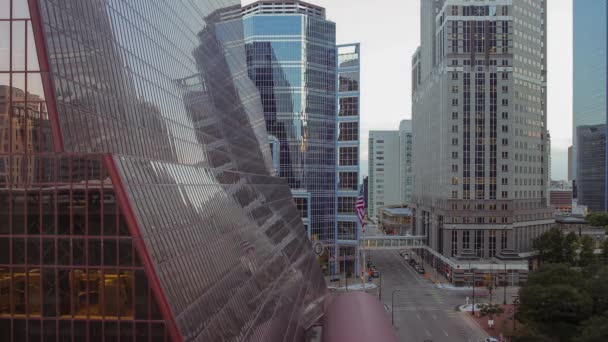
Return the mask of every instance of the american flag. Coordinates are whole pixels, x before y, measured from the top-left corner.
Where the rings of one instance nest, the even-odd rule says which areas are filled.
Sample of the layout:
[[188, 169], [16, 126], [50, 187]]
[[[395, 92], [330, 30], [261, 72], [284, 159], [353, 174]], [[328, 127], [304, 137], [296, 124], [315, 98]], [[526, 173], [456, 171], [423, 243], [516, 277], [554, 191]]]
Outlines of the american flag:
[[355, 207], [362, 229], [362, 233], [365, 233], [365, 204], [364, 197], [362, 191], [361, 191], [357, 199]]

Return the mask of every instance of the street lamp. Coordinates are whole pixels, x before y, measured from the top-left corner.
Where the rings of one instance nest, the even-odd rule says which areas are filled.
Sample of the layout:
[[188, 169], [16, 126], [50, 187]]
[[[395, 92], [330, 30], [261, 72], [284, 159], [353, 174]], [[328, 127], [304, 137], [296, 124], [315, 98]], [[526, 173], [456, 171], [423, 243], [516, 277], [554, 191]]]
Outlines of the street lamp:
[[507, 303], [506, 297], [507, 295], [507, 266], [505, 262], [504, 267], [504, 292], [503, 305], [506, 305]]
[[394, 295], [396, 292], [400, 292], [403, 290], [397, 289], [395, 290], [393, 290], [391, 296], [391, 322], [394, 327]]

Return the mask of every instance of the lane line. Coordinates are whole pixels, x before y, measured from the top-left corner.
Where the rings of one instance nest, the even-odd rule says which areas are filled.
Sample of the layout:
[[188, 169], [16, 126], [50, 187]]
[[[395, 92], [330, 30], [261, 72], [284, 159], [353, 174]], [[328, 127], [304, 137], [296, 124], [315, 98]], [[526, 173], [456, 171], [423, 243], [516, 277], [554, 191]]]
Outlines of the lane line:
[[440, 328], [442, 331], [446, 336], [447, 337], [449, 337], [448, 333], [442, 328]]

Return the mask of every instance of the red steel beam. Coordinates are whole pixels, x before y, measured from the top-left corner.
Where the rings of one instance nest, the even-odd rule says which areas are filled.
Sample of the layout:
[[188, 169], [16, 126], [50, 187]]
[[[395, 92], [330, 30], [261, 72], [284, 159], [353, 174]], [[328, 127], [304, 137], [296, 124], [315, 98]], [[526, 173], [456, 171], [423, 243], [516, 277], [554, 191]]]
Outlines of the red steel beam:
[[165, 321], [170, 335], [173, 342], [181, 342], [183, 339], [178, 329], [172, 312], [161, 286], [142, 236], [124, 185], [114, 159], [112, 155], [106, 154], [103, 158], [104, 164], [108, 172], [113, 185], [117, 201], [125, 219], [129, 231], [132, 236], [134, 245], [143, 265], [160, 310]]

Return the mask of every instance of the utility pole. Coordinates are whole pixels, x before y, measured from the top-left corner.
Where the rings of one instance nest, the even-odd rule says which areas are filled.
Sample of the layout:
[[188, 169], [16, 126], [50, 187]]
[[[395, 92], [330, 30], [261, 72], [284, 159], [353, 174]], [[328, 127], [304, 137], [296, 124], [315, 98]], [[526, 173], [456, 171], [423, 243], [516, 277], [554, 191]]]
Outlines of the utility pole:
[[472, 311], [473, 317], [475, 314], [475, 277], [475, 270], [474, 268], [469, 270], [472, 271], [473, 275], [472, 288], [473, 289], [472, 294]]

